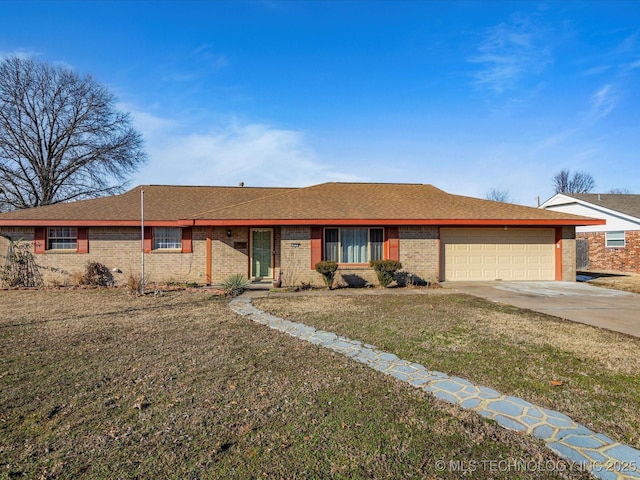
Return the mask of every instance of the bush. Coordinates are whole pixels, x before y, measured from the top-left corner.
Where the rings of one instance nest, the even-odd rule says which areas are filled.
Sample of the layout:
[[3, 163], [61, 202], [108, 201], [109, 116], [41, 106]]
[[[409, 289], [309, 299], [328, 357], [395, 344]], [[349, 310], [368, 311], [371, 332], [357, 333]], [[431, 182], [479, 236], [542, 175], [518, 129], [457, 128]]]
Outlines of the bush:
[[227, 296], [235, 297], [243, 293], [247, 288], [250, 282], [246, 277], [241, 274], [233, 274], [226, 278], [222, 283], [222, 289]]
[[315, 270], [323, 276], [324, 282], [328, 289], [331, 289], [333, 285], [335, 274], [338, 268], [338, 263], [331, 261], [322, 261], [315, 264]]
[[394, 279], [395, 272], [401, 269], [402, 265], [399, 261], [391, 260], [377, 260], [370, 262], [370, 266], [374, 268], [381, 286], [386, 288]]
[[[130, 273], [126, 280], [126, 290], [129, 295], [135, 295], [137, 296], [142, 294], [143, 283], [141, 275], [137, 274]], [[147, 284], [146, 280], [144, 283]]]
[[114, 282], [113, 276], [109, 270], [104, 264], [97, 262], [89, 262], [86, 267], [82, 280], [84, 285], [99, 286], [105, 287], [108, 286], [113, 286]]

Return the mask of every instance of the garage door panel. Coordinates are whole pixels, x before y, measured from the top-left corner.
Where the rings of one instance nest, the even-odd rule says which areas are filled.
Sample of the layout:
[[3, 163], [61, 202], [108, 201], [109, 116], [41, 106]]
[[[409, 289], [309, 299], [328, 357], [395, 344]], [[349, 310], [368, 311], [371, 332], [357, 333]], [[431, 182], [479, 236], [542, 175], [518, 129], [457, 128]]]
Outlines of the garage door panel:
[[512, 228], [507, 230], [492, 228], [442, 228], [440, 234], [442, 248], [441, 257], [443, 264], [444, 280], [550, 280], [555, 280], [555, 230], [551, 228]]

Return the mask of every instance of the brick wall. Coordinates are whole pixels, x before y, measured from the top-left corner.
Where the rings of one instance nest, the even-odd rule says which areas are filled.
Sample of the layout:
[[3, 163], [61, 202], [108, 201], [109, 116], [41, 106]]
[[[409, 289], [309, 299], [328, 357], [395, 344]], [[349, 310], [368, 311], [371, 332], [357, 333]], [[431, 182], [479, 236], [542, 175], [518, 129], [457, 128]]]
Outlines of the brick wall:
[[[118, 269], [123, 273], [113, 272], [114, 280], [119, 284], [125, 283], [130, 274], [141, 275], [140, 229], [136, 227], [91, 227], [88, 232], [89, 238], [89, 254], [79, 254], [74, 251], [48, 251], [42, 254], [36, 254], [35, 259], [46, 285], [73, 283], [74, 274], [83, 274], [88, 262], [100, 262], [111, 270]], [[205, 229], [196, 227], [193, 231], [193, 253], [182, 253], [178, 251], [156, 251], [145, 254], [145, 277], [151, 282], [191, 282], [205, 283], [205, 266], [206, 252]], [[34, 241], [34, 228], [10, 228], [2, 227], [0, 234], [8, 235], [12, 240]], [[0, 245], [0, 263], [4, 264], [6, 248]]]
[[575, 231], [575, 227], [562, 227], [562, 281], [576, 281], [576, 244], [575, 240], [576, 236]]
[[[437, 281], [438, 277], [439, 251], [438, 228], [430, 226], [418, 227], [406, 226], [399, 229], [399, 241], [400, 260], [403, 265], [403, 271], [414, 275], [425, 281]], [[276, 263], [282, 270], [283, 284], [288, 285], [299, 285], [303, 282], [319, 286], [323, 285], [322, 277], [310, 265], [311, 257], [310, 227], [287, 226], [281, 228], [280, 257], [276, 255]], [[369, 266], [359, 266], [355, 267], [340, 267], [338, 271], [339, 275], [338, 282], [346, 285], [361, 286], [367, 283], [377, 285], [378, 281], [375, 272]]]
[[[216, 227], [212, 229], [212, 251], [211, 280], [212, 284], [219, 284], [230, 275], [239, 273], [249, 277], [249, 250], [250, 246], [249, 237], [249, 229], [246, 227], [238, 227], [230, 228]], [[228, 230], [231, 230], [231, 237], [227, 235]]]
[[[123, 274], [114, 274], [116, 281], [124, 283], [130, 274], [139, 274], [141, 269], [140, 232], [137, 227], [91, 227], [89, 231], [89, 254], [70, 252], [47, 252], [35, 256], [46, 283], [70, 283], [74, 273], [82, 273], [89, 261], [97, 261], [106, 265], [111, 270], [117, 267]], [[274, 228], [274, 279], [281, 271], [284, 285], [299, 285], [303, 282], [323, 286], [322, 277], [310, 266], [311, 256], [310, 226], [285, 226]], [[193, 253], [186, 254], [176, 251], [155, 251], [145, 255], [145, 274], [151, 282], [191, 282], [206, 283], [206, 227], [194, 227], [193, 232]], [[425, 281], [437, 281], [440, 267], [439, 228], [434, 226], [401, 226], [399, 230], [400, 259], [404, 272], [410, 273]], [[212, 283], [216, 285], [232, 274], [250, 275], [250, 229], [245, 227], [231, 227], [231, 236], [227, 235], [228, 227], [211, 227]], [[627, 232], [627, 247], [623, 249], [604, 249], [604, 234], [590, 242], [590, 255], [592, 268], [626, 271], [639, 271], [640, 232]], [[575, 280], [575, 233], [573, 227], [564, 227], [562, 232], [563, 280]], [[368, 283], [377, 284], [375, 273], [370, 267], [343, 268], [339, 269], [343, 282], [353, 285]], [[33, 241], [34, 228], [2, 227], [0, 232], [15, 240]], [[0, 236], [0, 264], [4, 264], [7, 240]], [[625, 264], [633, 269], [623, 270]]]
[[583, 238], [589, 240], [589, 270], [599, 270], [623, 272], [636, 273], [640, 273], [640, 231], [625, 231], [625, 247], [615, 248], [606, 248], [605, 243], [605, 232], [589, 233], [579, 233], [577, 238]]
[[439, 228], [436, 226], [403, 226], [399, 228], [400, 246], [400, 261], [403, 266], [403, 271], [414, 275], [424, 281], [435, 282], [439, 281], [439, 265], [440, 261], [439, 244]]
[[[281, 228], [280, 256], [280, 265], [284, 286], [295, 286], [304, 283], [309, 283], [315, 286], [324, 286], [322, 276], [311, 266], [311, 244], [310, 237], [312, 229], [308, 226], [285, 226]], [[336, 276], [336, 282], [340, 285], [362, 286], [367, 283], [377, 284], [377, 279], [374, 270], [368, 267], [358, 266], [349, 268], [340, 267]]]
[[310, 239], [311, 229], [307, 226], [283, 226], [280, 230], [279, 255], [276, 256], [278, 269], [278, 273], [282, 273], [283, 286], [296, 286], [302, 283], [309, 283], [313, 285], [323, 285], [322, 277], [311, 266], [311, 243]]

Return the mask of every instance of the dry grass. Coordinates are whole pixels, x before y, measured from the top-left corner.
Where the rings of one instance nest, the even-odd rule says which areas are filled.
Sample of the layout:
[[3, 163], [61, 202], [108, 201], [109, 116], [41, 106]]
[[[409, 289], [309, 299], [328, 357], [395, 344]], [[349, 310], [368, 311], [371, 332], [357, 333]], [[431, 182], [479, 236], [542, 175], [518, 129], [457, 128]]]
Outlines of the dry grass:
[[631, 292], [640, 294], [640, 274], [607, 273], [597, 272], [583, 272], [587, 275], [593, 275], [598, 277], [588, 282], [591, 284], [607, 288]]
[[[640, 340], [513, 307], [503, 306], [465, 295], [443, 295], [435, 292], [430, 295], [403, 295], [359, 296], [289, 297], [262, 299], [256, 304], [270, 312], [372, 344], [432, 369], [463, 377], [481, 385], [487, 385], [504, 393], [521, 397], [539, 405], [563, 412], [592, 429], [605, 433], [623, 442], [640, 448]], [[551, 386], [551, 380], [563, 382], [562, 386]]]
[[[230, 312], [225, 300], [198, 293], [170, 292], [160, 296], [135, 297], [115, 288], [77, 291], [0, 291], [0, 478], [177, 478], [459, 478], [460, 471], [434, 471], [435, 460], [478, 462], [482, 460], [521, 459], [555, 463], [558, 459], [530, 437], [510, 432], [343, 357], [260, 326]], [[486, 478], [588, 478], [585, 473], [569, 471], [565, 464], [563, 472], [480, 471]], [[298, 300], [287, 300], [282, 305], [297, 305]]]

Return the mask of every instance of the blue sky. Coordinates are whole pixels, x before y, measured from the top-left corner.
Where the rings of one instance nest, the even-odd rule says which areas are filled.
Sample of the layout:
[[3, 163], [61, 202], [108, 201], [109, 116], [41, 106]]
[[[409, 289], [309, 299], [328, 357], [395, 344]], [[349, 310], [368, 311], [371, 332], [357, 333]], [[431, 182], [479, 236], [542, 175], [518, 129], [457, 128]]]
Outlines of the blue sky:
[[516, 203], [535, 205], [553, 195], [552, 176], [563, 168], [592, 174], [601, 193], [619, 187], [640, 194], [640, 2], [619, 0], [534, 2], [484, 1], [162, 1], [60, 1], [0, 0], [0, 55], [19, 54], [65, 65], [83, 74], [90, 73], [117, 96], [120, 108], [131, 113], [144, 138], [150, 162], [132, 178], [131, 185], [144, 183], [202, 185], [304, 186], [327, 181], [353, 181], [429, 183], [455, 194], [483, 197], [492, 188], [506, 189]]

